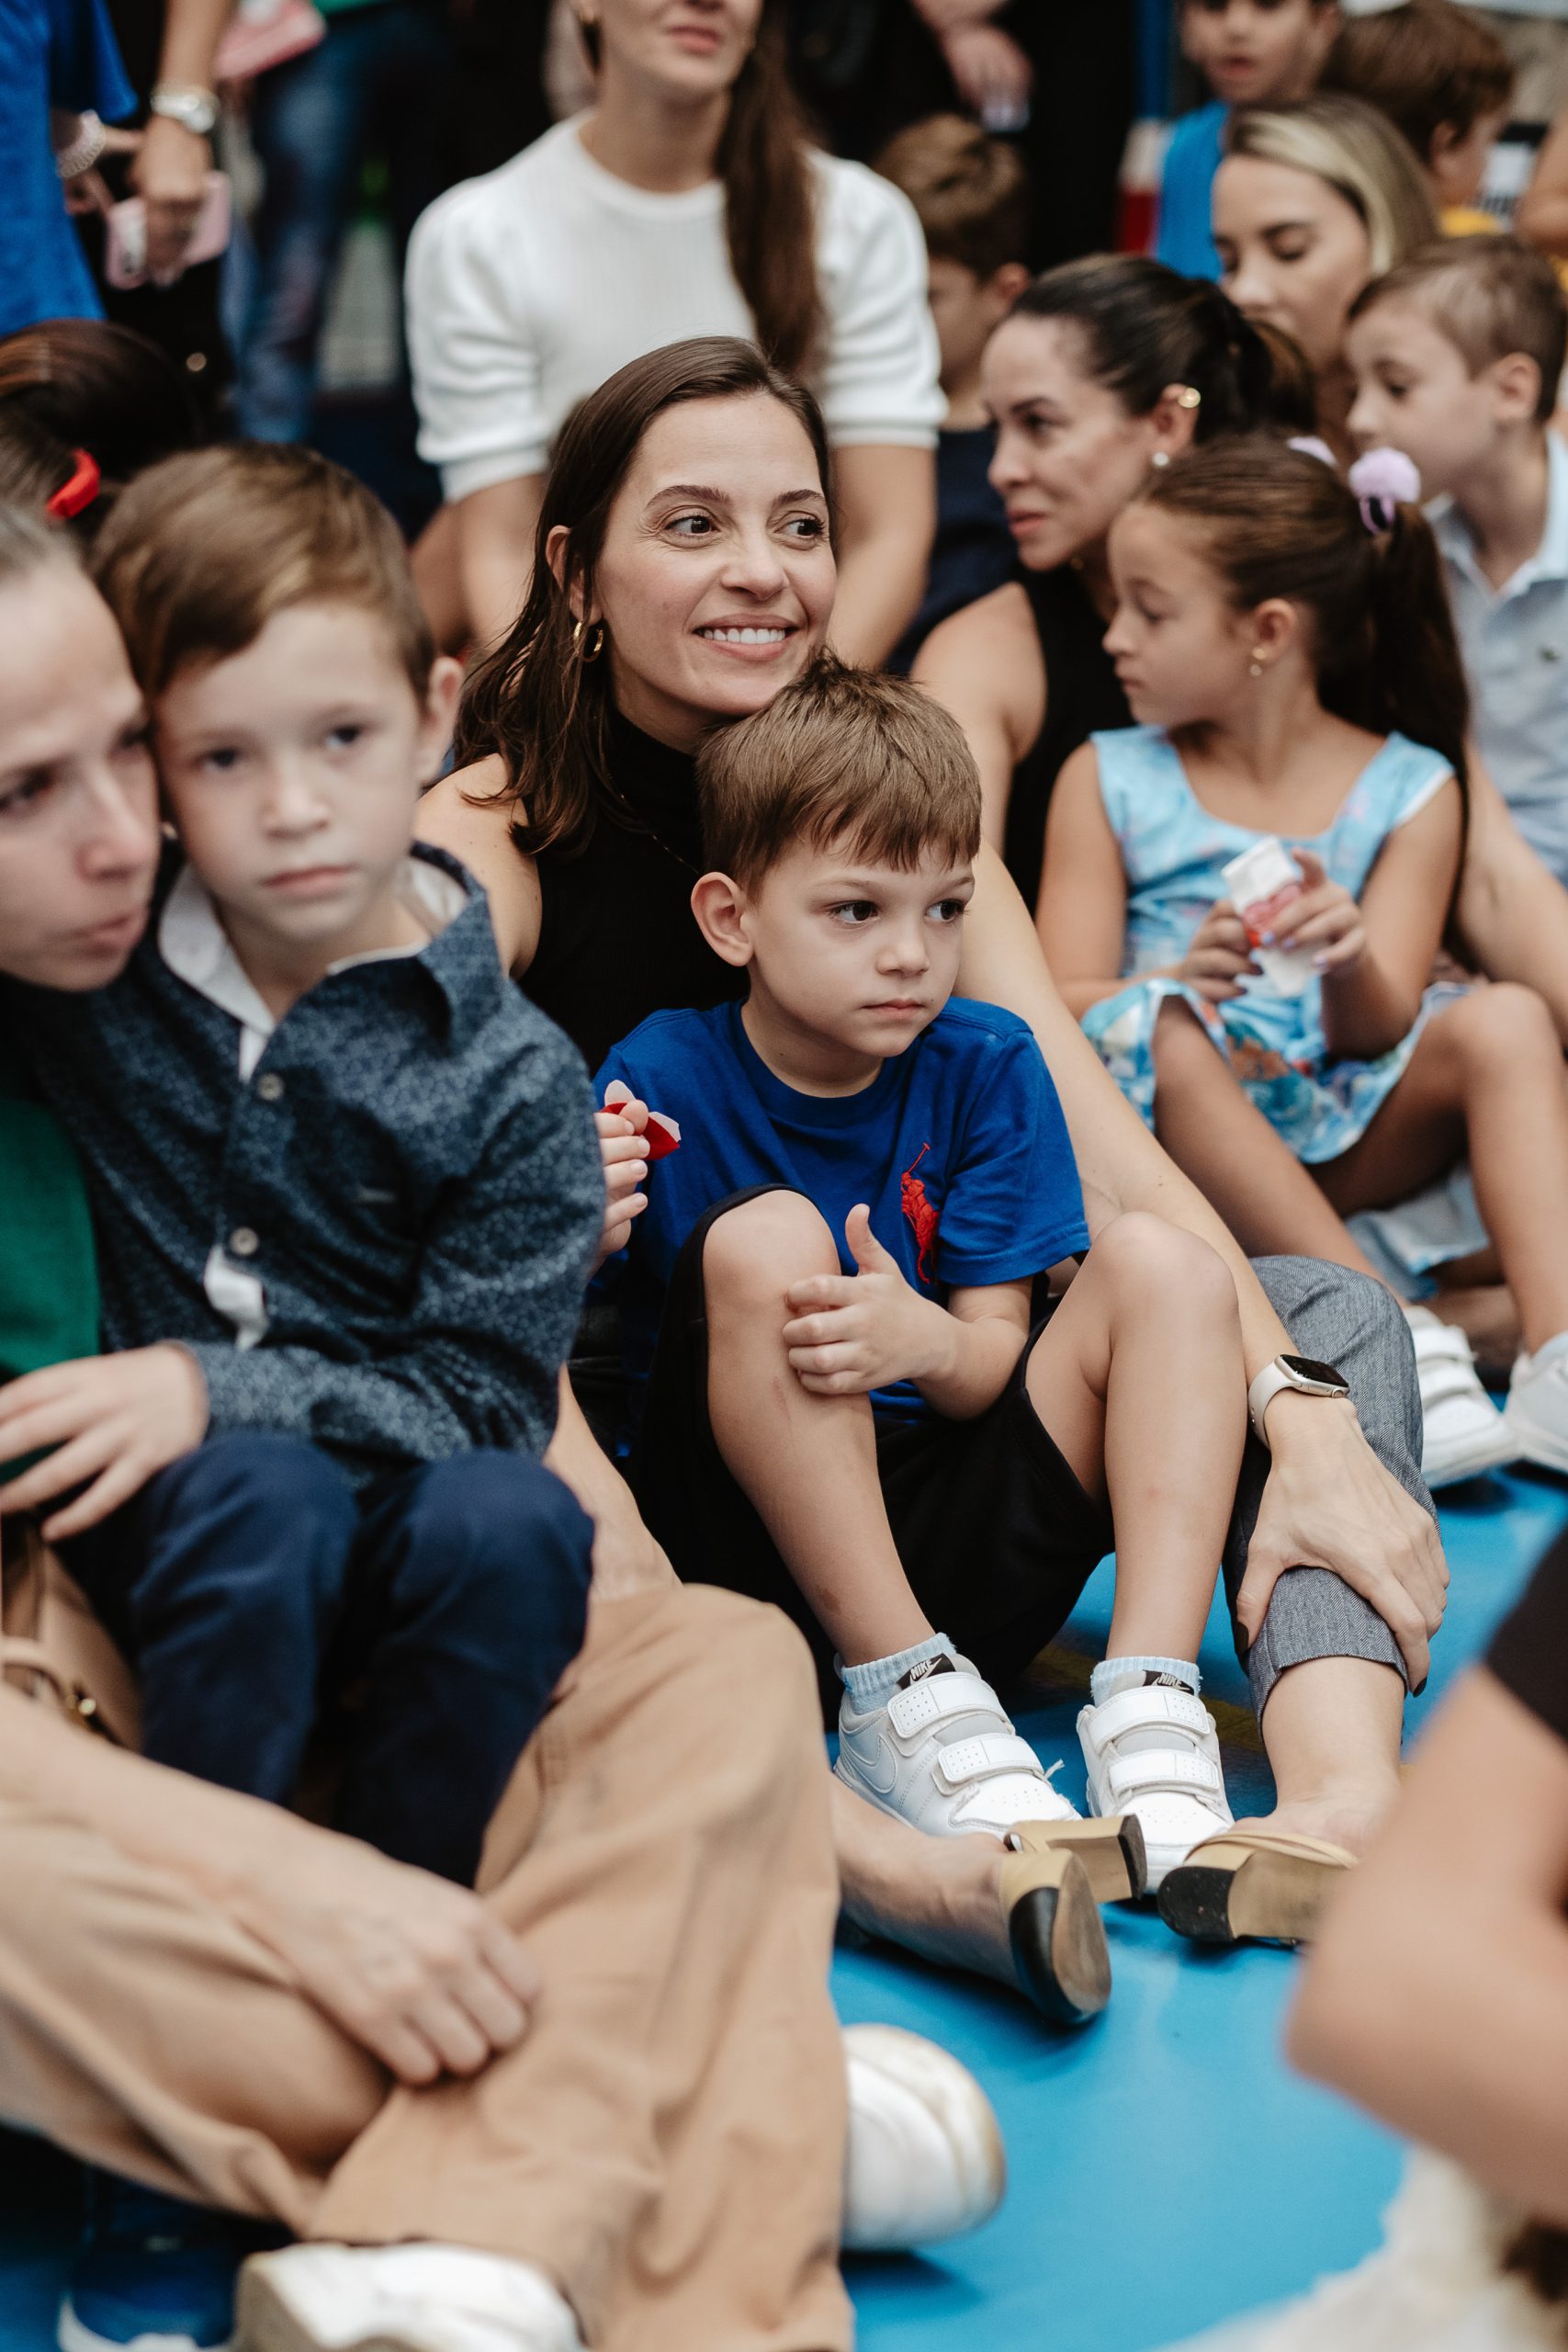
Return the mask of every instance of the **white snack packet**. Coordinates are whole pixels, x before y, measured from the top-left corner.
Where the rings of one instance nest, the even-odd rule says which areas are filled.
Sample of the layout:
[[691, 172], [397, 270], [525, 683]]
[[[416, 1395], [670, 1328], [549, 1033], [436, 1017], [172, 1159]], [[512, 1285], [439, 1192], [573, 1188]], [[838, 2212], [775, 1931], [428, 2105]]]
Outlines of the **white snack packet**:
[[1222, 867], [1228, 892], [1245, 925], [1253, 956], [1274, 990], [1283, 996], [1301, 995], [1317, 976], [1310, 948], [1288, 951], [1261, 944], [1264, 934], [1277, 933], [1290, 906], [1303, 894], [1304, 886], [1297, 864], [1276, 837], [1268, 836], [1255, 843]]

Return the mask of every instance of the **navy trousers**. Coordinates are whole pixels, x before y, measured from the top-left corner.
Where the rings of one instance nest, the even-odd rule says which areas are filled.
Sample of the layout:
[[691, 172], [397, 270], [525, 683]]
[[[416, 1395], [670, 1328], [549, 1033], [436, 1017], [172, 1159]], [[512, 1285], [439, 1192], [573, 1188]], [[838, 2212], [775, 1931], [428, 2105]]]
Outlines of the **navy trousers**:
[[357, 1493], [340, 1466], [318, 1447], [285, 1435], [240, 1432], [214, 1437], [154, 1476], [128, 1505], [62, 1549], [68, 1566], [139, 1671], [146, 1755], [195, 1776], [287, 1805], [296, 1795], [307, 1744], [321, 1716], [342, 1699], [344, 1765], [336, 1826], [396, 1858], [471, 1884], [486, 1826], [517, 1758], [584, 1637], [592, 1526], [565, 1486], [528, 1457], [482, 1449], [391, 1476]]

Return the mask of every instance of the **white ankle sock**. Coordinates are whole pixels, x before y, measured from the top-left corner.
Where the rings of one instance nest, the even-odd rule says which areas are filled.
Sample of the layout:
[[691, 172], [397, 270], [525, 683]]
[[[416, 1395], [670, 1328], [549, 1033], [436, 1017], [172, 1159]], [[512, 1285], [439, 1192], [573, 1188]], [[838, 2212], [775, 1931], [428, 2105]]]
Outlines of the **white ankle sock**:
[[1197, 1663], [1156, 1656], [1122, 1656], [1103, 1660], [1093, 1668], [1091, 1679], [1091, 1702], [1098, 1706], [1128, 1689], [1156, 1685], [1182, 1688], [1196, 1698], [1201, 1690], [1201, 1674]]

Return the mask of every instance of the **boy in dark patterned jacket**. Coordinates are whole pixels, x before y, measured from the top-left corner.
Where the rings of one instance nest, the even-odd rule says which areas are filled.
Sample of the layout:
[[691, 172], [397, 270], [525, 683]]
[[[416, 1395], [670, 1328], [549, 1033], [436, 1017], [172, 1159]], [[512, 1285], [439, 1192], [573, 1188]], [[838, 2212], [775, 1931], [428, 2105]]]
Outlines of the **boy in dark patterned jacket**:
[[41, 1091], [72, 1132], [86, 1167], [101, 1260], [104, 1356], [32, 1374], [13, 1451], [52, 1450], [6, 1494], [7, 1507], [33, 1507], [140, 1672], [147, 1753], [195, 1774], [287, 1804], [323, 1702], [348, 1701], [339, 1826], [403, 1860], [471, 1882], [488, 1817], [584, 1630], [592, 1524], [541, 1462], [604, 1201], [586, 1077], [572, 1048], [502, 974], [483, 894], [453, 859], [410, 842], [419, 791], [446, 744], [457, 670], [434, 659], [395, 526], [367, 491], [307, 451], [257, 447], [173, 458], [128, 491], [99, 541], [99, 574], [150, 701], [159, 768], [180, 842], [166, 852], [147, 933], [118, 982], [90, 996], [7, 985], [8, 1014]]

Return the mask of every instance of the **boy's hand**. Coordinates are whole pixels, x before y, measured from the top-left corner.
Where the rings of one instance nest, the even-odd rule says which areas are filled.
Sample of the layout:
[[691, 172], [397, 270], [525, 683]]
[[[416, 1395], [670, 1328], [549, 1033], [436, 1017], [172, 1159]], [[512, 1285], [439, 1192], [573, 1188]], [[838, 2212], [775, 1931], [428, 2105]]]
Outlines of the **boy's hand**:
[[39, 1509], [79, 1487], [86, 1489], [42, 1524], [44, 1539], [56, 1544], [94, 1527], [135, 1494], [158, 1471], [201, 1442], [209, 1422], [206, 1384], [196, 1360], [177, 1344], [167, 1344], [58, 1364], [25, 1375], [0, 1387], [0, 1461], [11, 1461], [44, 1447], [55, 1450], [0, 1490], [0, 1510]]
[[1292, 903], [1281, 923], [1278, 943], [1284, 950], [1312, 950], [1314, 967], [1323, 974], [1345, 973], [1359, 961], [1368, 944], [1359, 905], [1348, 890], [1328, 876], [1320, 860], [1309, 850], [1292, 852], [1305, 885], [1302, 897]]
[[1217, 900], [1193, 935], [1186, 955], [1171, 975], [1186, 983], [1213, 1003], [1222, 1003], [1241, 994], [1240, 978], [1259, 974], [1261, 968], [1253, 961], [1245, 925], [1230, 899]]
[[910, 1287], [897, 1263], [871, 1233], [868, 1207], [854, 1206], [846, 1221], [846, 1240], [859, 1270], [854, 1276], [816, 1275], [791, 1285], [785, 1295], [793, 1316], [783, 1331], [789, 1362], [808, 1392], [825, 1396], [864, 1394], [908, 1378], [920, 1378], [938, 1366], [949, 1318], [935, 1302], [924, 1300]]
[[647, 1176], [649, 1164], [645, 1136], [649, 1115], [648, 1105], [634, 1098], [594, 1114], [605, 1179], [606, 1204], [594, 1272], [626, 1245], [633, 1221], [647, 1208], [647, 1196], [639, 1190]]

